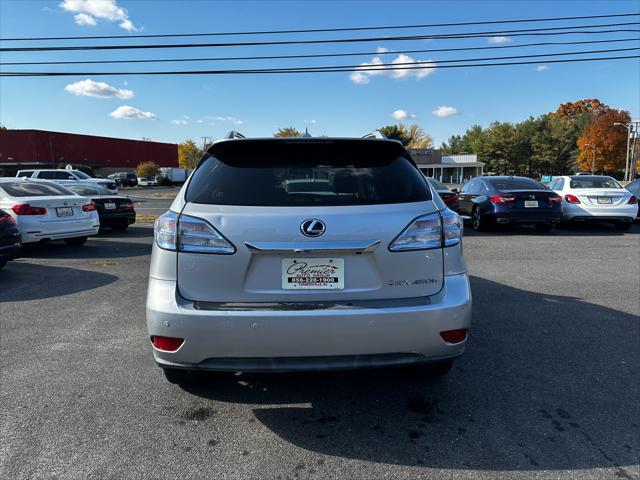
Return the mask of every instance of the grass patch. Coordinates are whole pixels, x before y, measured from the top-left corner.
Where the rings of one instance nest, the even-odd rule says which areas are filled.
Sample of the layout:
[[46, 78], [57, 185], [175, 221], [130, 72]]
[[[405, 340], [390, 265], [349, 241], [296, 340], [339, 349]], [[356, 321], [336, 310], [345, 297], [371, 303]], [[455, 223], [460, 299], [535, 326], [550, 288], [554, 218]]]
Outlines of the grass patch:
[[136, 217], [136, 223], [154, 223], [155, 221], [158, 217], [158, 215], [142, 214], [137, 214]]

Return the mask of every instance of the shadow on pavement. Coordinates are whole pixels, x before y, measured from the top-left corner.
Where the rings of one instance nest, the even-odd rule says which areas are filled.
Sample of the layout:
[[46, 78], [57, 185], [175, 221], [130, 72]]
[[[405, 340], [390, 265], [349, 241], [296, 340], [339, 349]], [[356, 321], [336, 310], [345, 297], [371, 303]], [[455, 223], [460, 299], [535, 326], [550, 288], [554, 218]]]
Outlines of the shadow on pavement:
[[640, 224], [635, 223], [631, 226], [630, 230], [625, 232], [616, 230], [612, 224], [601, 222], [588, 223], [562, 224], [554, 228], [549, 232], [545, 233], [537, 231], [533, 225], [497, 225], [487, 231], [478, 232], [473, 229], [469, 223], [465, 223], [464, 236], [494, 236], [517, 235], [554, 236], [620, 236], [632, 234], [640, 234]]
[[[22, 258], [47, 259], [112, 259], [117, 258], [150, 255], [152, 246], [150, 242], [146, 243], [115, 241], [110, 239], [97, 237], [90, 237], [88, 241], [82, 246], [76, 247], [67, 245], [61, 241], [57, 241], [39, 244], [31, 244], [23, 246], [21, 254]], [[140, 237], [147, 237], [152, 234], [148, 230], [145, 235], [129, 234], [129, 232], [121, 232], [110, 235], [105, 235], [113, 238]]]
[[[25, 301], [57, 297], [90, 290], [115, 282], [119, 277], [110, 274], [64, 267], [48, 266], [16, 261], [8, 263], [0, 275], [0, 303], [5, 302]], [[2, 310], [0, 306], [0, 315]]]
[[413, 376], [400, 369], [313, 374], [241, 375], [222, 377], [208, 376], [203, 383], [185, 388], [190, 394], [219, 401], [254, 405], [256, 419], [287, 442], [310, 451], [346, 458], [398, 465], [427, 466], [433, 468], [499, 470], [542, 470], [614, 468], [617, 477], [636, 478], [639, 443], [638, 377], [640, 354], [638, 316], [567, 297], [544, 295], [473, 277], [474, 321], [467, 353], [462, 357], [447, 378], [435, 381]]

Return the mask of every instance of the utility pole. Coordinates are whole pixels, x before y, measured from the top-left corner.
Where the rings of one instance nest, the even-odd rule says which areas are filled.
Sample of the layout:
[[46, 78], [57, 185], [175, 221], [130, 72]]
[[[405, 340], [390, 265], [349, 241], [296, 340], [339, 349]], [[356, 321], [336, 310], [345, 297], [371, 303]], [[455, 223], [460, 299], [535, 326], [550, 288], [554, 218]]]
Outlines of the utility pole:
[[624, 181], [627, 181], [630, 176], [629, 173], [630, 168], [629, 167], [629, 150], [630, 142], [631, 130], [633, 123], [624, 124], [622, 123], [616, 122], [612, 125], [617, 126], [621, 126], [627, 129], [627, 140], [626, 153], [625, 168]]
[[592, 165], [591, 172], [593, 176], [595, 173], [595, 162], [596, 150], [596, 146], [592, 144], [586, 144], [583, 146], [592, 148]]
[[213, 142], [213, 141], [210, 137], [206, 136], [201, 137], [203, 140], [203, 151], [205, 151], [207, 150], [207, 146], [212, 144]]

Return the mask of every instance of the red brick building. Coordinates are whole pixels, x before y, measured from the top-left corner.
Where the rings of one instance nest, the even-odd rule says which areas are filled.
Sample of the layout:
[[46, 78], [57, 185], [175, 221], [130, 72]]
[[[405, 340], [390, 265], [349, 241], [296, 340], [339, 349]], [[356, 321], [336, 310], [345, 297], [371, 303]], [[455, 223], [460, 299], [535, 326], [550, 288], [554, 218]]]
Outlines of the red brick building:
[[133, 171], [140, 162], [152, 161], [162, 167], [178, 167], [178, 146], [174, 144], [150, 141], [125, 139], [59, 132], [36, 130], [1, 130], [0, 135], [0, 175], [14, 175], [16, 170], [27, 168], [63, 168], [68, 164], [88, 170], [103, 176], [116, 171]]

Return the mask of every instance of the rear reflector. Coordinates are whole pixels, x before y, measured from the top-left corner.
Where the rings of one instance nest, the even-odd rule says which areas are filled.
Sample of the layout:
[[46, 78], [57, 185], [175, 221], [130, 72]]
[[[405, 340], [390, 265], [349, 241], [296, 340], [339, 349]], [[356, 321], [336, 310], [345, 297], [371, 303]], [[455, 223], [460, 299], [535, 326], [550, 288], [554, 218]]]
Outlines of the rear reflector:
[[467, 329], [455, 329], [457, 330], [452, 330], [440, 332], [440, 336], [442, 337], [445, 342], [453, 344], [462, 342], [466, 339], [467, 333]]
[[637, 197], [634, 195], [633, 195], [629, 198], [628, 203], [628, 204], [633, 205], [637, 204]]
[[565, 199], [568, 203], [573, 204], [579, 204], [581, 203], [579, 199], [574, 195], [570, 194], [566, 194], [565, 197]]
[[169, 352], [173, 352], [177, 351], [184, 342], [184, 339], [180, 338], [159, 336], [152, 336], [151, 339], [153, 345], [156, 349]]
[[18, 215], [44, 215], [47, 213], [47, 209], [43, 207], [36, 207], [32, 206], [28, 204], [16, 204], [11, 207], [12, 211]]

